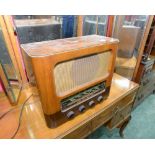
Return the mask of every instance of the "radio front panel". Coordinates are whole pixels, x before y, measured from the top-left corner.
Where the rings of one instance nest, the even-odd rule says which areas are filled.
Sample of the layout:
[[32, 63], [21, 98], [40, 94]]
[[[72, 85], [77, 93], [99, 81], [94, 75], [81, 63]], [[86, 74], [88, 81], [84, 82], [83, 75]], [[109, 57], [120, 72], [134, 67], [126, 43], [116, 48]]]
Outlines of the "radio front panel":
[[65, 93], [73, 90], [80, 86], [86, 85], [86, 84], [97, 80], [103, 78], [103, 79], [108, 76], [109, 72], [109, 68], [111, 56], [111, 51], [104, 51], [103, 53], [95, 54], [82, 57], [71, 60], [65, 61], [66, 62], [61, 62], [56, 65], [54, 69], [54, 77], [56, 89], [56, 92], [58, 96], [62, 96]]

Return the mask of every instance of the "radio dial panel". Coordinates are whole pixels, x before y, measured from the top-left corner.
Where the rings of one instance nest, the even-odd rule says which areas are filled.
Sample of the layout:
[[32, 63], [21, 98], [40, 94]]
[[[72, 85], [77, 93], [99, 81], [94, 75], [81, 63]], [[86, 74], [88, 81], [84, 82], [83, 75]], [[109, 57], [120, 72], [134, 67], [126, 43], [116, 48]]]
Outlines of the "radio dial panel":
[[102, 97], [101, 93], [104, 93], [106, 88], [106, 81], [105, 81], [103, 82], [102, 82], [98, 84], [83, 91], [82, 91], [77, 94], [71, 96], [62, 100], [61, 103], [62, 112], [64, 112], [70, 109], [71, 108], [72, 108], [89, 100], [92, 99], [92, 102], [91, 100], [89, 104], [88, 102], [89, 107], [93, 106], [94, 104], [95, 106], [95, 101], [94, 103], [93, 98], [97, 98], [95, 97], [99, 95], [99, 97], [97, 99], [98, 103], [99, 102], [103, 100], [103, 95]]

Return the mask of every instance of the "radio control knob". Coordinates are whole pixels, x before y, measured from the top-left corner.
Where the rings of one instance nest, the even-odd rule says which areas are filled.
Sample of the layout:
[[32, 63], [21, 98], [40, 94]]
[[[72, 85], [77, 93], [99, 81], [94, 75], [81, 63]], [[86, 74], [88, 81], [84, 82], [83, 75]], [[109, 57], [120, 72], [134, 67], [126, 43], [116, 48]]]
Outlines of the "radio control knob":
[[98, 102], [101, 102], [103, 100], [103, 96], [101, 94], [97, 99]]
[[70, 119], [74, 117], [74, 113], [75, 112], [71, 111], [67, 113], [67, 117]]
[[88, 105], [91, 107], [95, 105], [95, 102], [93, 100], [89, 102]]
[[82, 112], [85, 110], [85, 106], [83, 105], [82, 104], [79, 108], [79, 111]]

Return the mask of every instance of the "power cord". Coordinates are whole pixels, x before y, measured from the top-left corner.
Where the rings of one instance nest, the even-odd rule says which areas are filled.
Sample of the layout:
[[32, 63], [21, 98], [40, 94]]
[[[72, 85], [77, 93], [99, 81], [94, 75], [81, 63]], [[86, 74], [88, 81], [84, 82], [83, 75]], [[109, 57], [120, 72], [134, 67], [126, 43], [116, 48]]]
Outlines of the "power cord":
[[24, 108], [27, 102], [33, 95], [32, 93], [25, 101], [22, 106], [19, 117], [18, 126], [15, 132], [11, 138], [11, 139], [15, 139], [14, 138], [18, 132], [21, 124], [21, 121]]
[[16, 108], [13, 108], [9, 110], [0, 116], [0, 118], [1, 120], [4, 116], [5, 118], [5, 114], [6, 115], [15, 109]]
[[[19, 119], [17, 128], [13, 135], [14, 136], [9, 137], [12, 139], [14, 139], [19, 130], [21, 123], [23, 111], [25, 106], [27, 102], [33, 95], [32, 93], [24, 102], [22, 105], [21, 110], [19, 115]], [[13, 108], [9, 110], [1, 116], [0, 115], [0, 119], [1, 119], [7, 115], [9, 113], [15, 109], [16, 108]]]

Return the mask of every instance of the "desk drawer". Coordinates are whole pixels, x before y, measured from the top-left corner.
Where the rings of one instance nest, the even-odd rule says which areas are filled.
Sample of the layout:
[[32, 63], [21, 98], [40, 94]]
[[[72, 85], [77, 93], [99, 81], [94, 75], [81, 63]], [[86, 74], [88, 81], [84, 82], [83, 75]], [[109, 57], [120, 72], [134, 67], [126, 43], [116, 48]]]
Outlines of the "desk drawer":
[[[130, 94], [125, 97], [121, 100], [117, 102], [115, 107], [117, 107], [121, 110], [122, 109], [130, 103], [133, 102], [135, 98], [136, 92], [134, 92]], [[115, 112], [115, 109], [112, 111]]]
[[91, 122], [89, 122], [87, 123], [75, 130], [64, 137], [62, 138], [65, 139], [80, 139], [84, 138], [90, 134], [91, 132]]
[[103, 112], [96, 117], [92, 120], [92, 131], [93, 131], [101, 126], [109, 120], [110, 120], [112, 116], [112, 112], [111, 109], [107, 109], [109, 110]]
[[126, 120], [127, 117], [131, 115], [132, 108], [132, 104], [130, 104], [128, 105], [121, 110], [119, 108], [118, 110], [113, 116], [113, 117], [108, 124], [108, 128], [112, 129], [119, 126], [122, 122]]
[[[100, 114], [92, 120], [92, 131], [93, 131], [111, 119], [112, 119], [113, 116], [115, 117], [114, 115], [116, 114], [116, 120], [115, 119], [113, 121], [116, 122], [114, 121], [118, 122], [116, 121], [119, 120], [121, 119], [117, 117], [120, 117], [118, 116], [117, 115], [118, 108], [120, 112], [121, 110], [124, 116], [125, 114], [126, 113], [130, 113], [131, 111], [132, 104], [135, 97], [136, 92], [134, 92], [126, 96], [122, 99], [106, 110]], [[129, 103], [130, 105], [129, 112], [127, 112], [126, 106], [127, 107], [129, 107]]]

